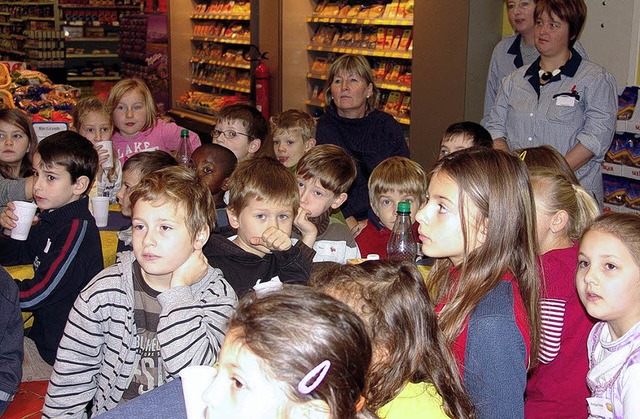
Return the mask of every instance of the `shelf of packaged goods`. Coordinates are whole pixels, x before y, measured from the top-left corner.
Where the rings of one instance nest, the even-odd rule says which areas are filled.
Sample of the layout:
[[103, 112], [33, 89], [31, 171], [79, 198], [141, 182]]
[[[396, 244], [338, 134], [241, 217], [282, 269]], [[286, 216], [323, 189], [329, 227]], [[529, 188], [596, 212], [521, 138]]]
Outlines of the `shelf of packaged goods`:
[[225, 67], [249, 70], [251, 65], [247, 62], [239, 62], [220, 60], [215, 60], [209, 59], [202, 57], [192, 57], [191, 62], [195, 62], [204, 64], [208, 64]]
[[196, 36], [191, 37], [191, 41], [197, 41], [210, 42], [230, 44], [250, 45], [250, 39], [234, 39], [222, 37], [212, 37]]
[[10, 12], [0, 11], [0, 16], [10, 16]]
[[[377, 82], [376, 80], [376, 85], [379, 89], [395, 91], [404, 92], [411, 92], [411, 86], [409, 85], [395, 83], [383, 82]], [[326, 81], [329, 75], [325, 73], [318, 73], [310, 72], [306, 74], [308, 79], [313, 79]]]
[[367, 25], [390, 26], [401, 26], [408, 27], [413, 26], [413, 19], [398, 19], [376, 18], [371, 19], [367, 18], [341, 17], [314, 16], [307, 18], [307, 23], [318, 23], [341, 24]]
[[119, 58], [119, 55], [114, 53], [110, 53], [108, 54], [67, 54], [66, 57], [68, 59], [86, 59], [105, 58]]
[[3, 48], [0, 47], [0, 53], [4, 53], [14, 55], [22, 56], [26, 56], [26, 52]]
[[194, 14], [190, 16], [190, 19], [195, 20], [239, 20], [250, 21], [250, 15], [246, 14], [216, 14], [200, 13], [198, 14]]
[[408, 59], [412, 59], [412, 51], [399, 51], [377, 50], [366, 49], [346, 47], [336, 47], [320, 45], [308, 45], [307, 50], [310, 51], [324, 52], [344, 54], [354, 54], [368, 56], [389, 58]]
[[0, 26], [12, 26], [13, 24], [9, 22], [0, 22]]
[[640, 180], [640, 168], [615, 163], [603, 162], [601, 165], [603, 174], [618, 176], [636, 180]]
[[119, 42], [121, 38], [115, 37], [105, 37], [101, 38], [93, 37], [67, 37], [63, 39], [66, 41], [64, 42]]
[[51, 5], [51, 6], [55, 5], [55, 1], [17, 1], [13, 2], [4, 2], [3, 1], [4, 5], [17, 6], [40, 6]]
[[316, 107], [323, 108], [327, 105], [326, 104], [324, 101], [317, 99], [307, 99], [305, 102], [307, 105]]
[[85, 27], [100, 28], [120, 28], [119, 22], [115, 21], [113, 24], [109, 24], [97, 22], [90, 22], [90, 23], [78, 21], [61, 21], [60, 24], [62, 25], [66, 25], [81, 28]]
[[71, 82], [72, 81], [117, 81], [121, 80], [121, 76], [70, 76], [66, 79]]
[[10, 39], [12, 39], [20, 41], [25, 40], [26, 38], [24, 35], [12, 34], [10, 35]]
[[203, 114], [202, 112], [194, 110], [189, 110], [179, 107], [171, 109], [168, 113], [174, 116], [191, 119], [207, 125], [210, 127], [216, 124], [217, 120], [213, 115]]
[[53, 17], [48, 17], [28, 16], [24, 16], [22, 19], [22, 20], [27, 21], [48, 21], [55, 22], [55, 18]]
[[236, 84], [215, 81], [211, 80], [201, 79], [192, 79], [191, 82], [193, 84], [208, 86], [213, 87], [244, 93], [251, 93], [251, 88], [247, 87], [240, 86]]
[[64, 68], [64, 60], [60, 61], [61, 60], [27, 60], [27, 63], [34, 68]]
[[114, 10], [112, 9], [123, 10], [142, 10], [142, 5], [89, 5], [67, 4], [59, 4], [60, 9], [109, 9]]
[[410, 125], [410, 118], [406, 116], [402, 116], [394, 114], [389, 114], [392, 115], [400, 124], [405, 125]]

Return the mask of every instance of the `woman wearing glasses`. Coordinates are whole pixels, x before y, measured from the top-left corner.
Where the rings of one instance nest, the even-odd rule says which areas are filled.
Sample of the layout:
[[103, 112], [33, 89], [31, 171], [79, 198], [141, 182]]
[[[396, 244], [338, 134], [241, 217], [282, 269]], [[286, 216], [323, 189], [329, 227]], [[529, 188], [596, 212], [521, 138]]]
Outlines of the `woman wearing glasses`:
[[399, 123], [391, 115], [374, 108], [375, 99], [378, 91], [373, 81], [372, 69], [365, 57], [347, 54], [340, 57], [332, 64], [324, 94], [327, 104], [326, 113], [318, 119], [316, 136], [317, 144], [335, 144], [347, 150], [358, 164], [357, 177], [348, 194], [348, 198], [341, 208], [351, 230], [356, 235], [366, 226], [370, 204], [367, 185], [370, 173], [379, 163], [391, 156], [409, 157], [409, 150]]
[[219, 144], [231, 150], [235, 155], [239, 162], [253, 156], [260, 151], [265, 140], [268, 132], [268, 125], [266, 120], [256, 108], [246, 104], [235, 104], [223, 108], [218, 115], [218, 121], [212, 132], [212, 139], [214, 143]]

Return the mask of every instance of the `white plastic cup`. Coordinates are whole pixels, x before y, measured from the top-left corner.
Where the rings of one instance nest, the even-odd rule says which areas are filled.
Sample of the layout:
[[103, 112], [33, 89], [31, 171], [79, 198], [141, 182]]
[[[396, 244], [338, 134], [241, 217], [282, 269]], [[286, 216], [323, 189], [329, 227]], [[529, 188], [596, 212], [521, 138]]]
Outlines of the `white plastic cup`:
[[16, 225], [11, 231], [10, 238], [23, 241], [27, 239], [37, 208], [37, 205], [31, 202], [21, 201], [13, 201], [15, 208], [14, 213], [18, 218]]
[[106, 161], [102, 164], [102, 168], [106, 170], [107, 169], [109, 169], [113, 167], [113, 153], [112, 142], [109, 140], [105, 141], [101, 141], [96, 143], [96, 145], [100, 145], [104, 148], [103, 149], [107, 151], [109, 155]]
[[182, 383], [182, 387], [186, 410], [188, 419], [206, 419], [206, 404], [203, 397], [205, 391], [213, 382], [218, 371], [213, 366], [190, 366], [185, 368], [179, 373]]
[[106, 227], [108, 223], [109, 207], [109, 197], [91, 197], [92, 208], [92, 212], [95, 219], [97, 227]]

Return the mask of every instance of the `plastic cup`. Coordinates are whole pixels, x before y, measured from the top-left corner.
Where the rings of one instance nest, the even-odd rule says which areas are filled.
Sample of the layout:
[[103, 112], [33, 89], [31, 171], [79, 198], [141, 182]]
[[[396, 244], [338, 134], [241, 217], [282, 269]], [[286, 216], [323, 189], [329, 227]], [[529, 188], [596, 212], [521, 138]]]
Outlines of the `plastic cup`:
[[179, 373], [182, 383], [182, 387], [186, 410], [188, 419], [205, 419], [206, 411], [206, 404], [203, 397], [205, 391], [213, 382], [218, 371], [213, 366], [190, 366], [185, 368]]
[[109, 207], [109, 197], [91, 197], [92, 208], [92, 212], [95, 219], [97, 227], [106, 227], [108, 223]]
[[106, 170], [107, 169], [109, 169], [113, 167], [113, 153], [112, 142], [108, 140], [109, 141], [101, 141], [96, 143], [96, 145], [100, 145], [108, 152], [109, 156], [106, 161], [102, 164], [102, 168]]
[[11, 231], [10, 237], [14, 239], [23, 241], [27, 239], [33, 220], [35, 214], [38, 207], [34, 203], [23, 201], [13, 201], [15, 208], [14, 213], [18, 218], [16, 225]]

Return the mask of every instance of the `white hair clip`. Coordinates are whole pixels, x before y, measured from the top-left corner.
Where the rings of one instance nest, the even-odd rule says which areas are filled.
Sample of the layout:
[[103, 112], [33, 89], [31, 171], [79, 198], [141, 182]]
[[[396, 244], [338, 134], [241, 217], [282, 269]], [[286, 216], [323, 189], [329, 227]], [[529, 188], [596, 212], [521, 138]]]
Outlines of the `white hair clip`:
[[[305, 375], [302, 379], [298, 384], [297, 388], [300, 393], [306, 395], [314, 391], [322, 382], [328, 373], [332, 363], [328, 360], [324, 360]], [[309, 383], [315, 376], [315, 380], [310, 384]]]
[[281, 290], [283, 285], [278, 276], [274, 276], [270, 281], [263, 282], [259, 279], [254, 286], [253, 289], [255, 291], [258, 298], [264, 297], [266, 295], [271, 292]]

